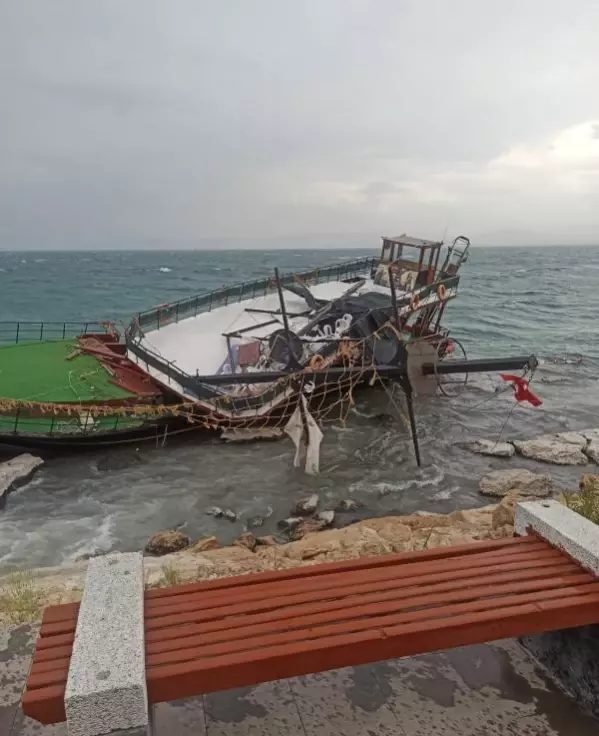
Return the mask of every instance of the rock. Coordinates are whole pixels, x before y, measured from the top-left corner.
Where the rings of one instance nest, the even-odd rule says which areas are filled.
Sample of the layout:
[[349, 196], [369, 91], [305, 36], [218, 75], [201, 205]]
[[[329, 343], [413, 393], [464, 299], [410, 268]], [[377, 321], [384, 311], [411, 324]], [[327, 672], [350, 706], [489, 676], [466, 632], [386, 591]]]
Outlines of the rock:
[[277, 551], [280, 558], [299, 561], [307, 560], [330, 561], [355, 558], [372, 555], [385, 554], [393, 552], [393, 547], [378, 535], [376, 531], [361, 524], [357, 524], [338, 530], [327, 530], [308, 534], [300, 540], [281, 546]]
[[42, 459], [28, 453], [24, 453], [18, 456], [0, 464], [0, 506], [2, 505], [6, 497], [10, 491], [16, 489], [18, 486], [26, 484], [33, 476], [37, 470], [43, 463]]
[[212, 507], [208, 509], [204, 512], [208, 515], [212, 515], [216, 518], [221, 518], [224, 514], [223, 510], [219, 507]]
[[597, 464], [599, 464], [599, 440], [591, 440], [588, 444], [583, 450], [586, 456], [592, 461]]
[[316, 509], [319, 502], [319, 498], [317, 494], [313, 494], [297, 501], [294, 506], [291, 512], [293, 516], [310, 516]]
[[193, 547], [193, 551], [201, 553], [209, 550], [218, 549], [220, 546], [219, 542], [216, 536], [209, 536], [201, 539], [197, 541]]
[[257, 540], [255, 536], [249, 532], [244, 532], [236, 539], [232, 543], [233, 545], [247, 548], [252, 552], [254, 551], [257, 545]]
[[599, 441], [599, 429], [595, 428], [595, 429], [580, 430], [580, 434], [589, 442]]
[[278, 545], [277, 539], [272, 535], [268, 535], [264, 536], [258, 537], [257, 536], [256, 541], [257, 546], [274, 546]]
[[291, 531], [297, 527], [302, 521], [302, 519], [297, 517], [288, 517], [288, 518], [281, 520], [277, 523], [277, 526], [287, 533]]
[[503, 498], [493, 511], [492, 518], [492, 529], [498, 529], [508, 525], [513, 527], [516, 507], [517, 503], [517, 496], [513, 494], [509, 494]]
[[116, 470], [123, 470], [137, 465], [138, 464], [143, 462], [143, 459], [139, 452], [119, 452], [113, 454], [104, 456], [98, 460], [96, 466], [99, 471], [104, 472]]
[[464, 442], [464, 447], [474, 453], [498, 457], [511, 457], [515, 452], [515, 447], [511, 443], [505, 442], [497, 442], [485, 439], [478, 439], [465, 443]]
[[572, 432], [566, 432], [553, 435], [545, 435], [532, 440], [522, 441], [514, 441], [515, 448], [522, 456], [545, 462], [561, 465], [585, 465], [589, 461], [582, 450], [586, 447], [587, 439], [580, 434]]
[[360, 522], [362, 527], [371, 529], [377, 533], [382, 540], [389, 545], [393, 552], [403, 551], [411, 548], [413, 533], [412, 528], [402, 522], [402, 517], [381, 517]]
[[332, 510], [324, 510], [316, 513], [314, 516], [315, 520], [322, 523], [324, 527], [328, 527], [333, 525], [335, 517], [335, 512]]
[[553, 489], [551, 476], [547, 474], [538, 474], [522, 468], [493, 471], [483, 477], [478, 484], [481, 493], [492, 496], [503, 497], [510, 494], [514, 494], [523, 497], [529, 497], [542, 498], [550, 495]]
[[145, 551], [149, 554], [159, 556], [179, 551], [186, 548], [190, 545], [190, 538], [178, 531], [169, 530], [157, 533], [152, 536], [145, 547]]
[[323, 530], [327, 526], [326, 523], [320, 520], [315, 518], [311, 519], [303, 519], [298, 525], [288, 532], [289, 535], [292, 540], [299, 540], [309, 534]]
[[249, 529], [262, 527], [264, 525], [265, 521], [264, 517], [259, 516], [255, 516], [248, 519], [247, 524], [247, 528]]
[[223, 513], [224, 518], [232, 522], [236, 521], [237, 517], [237, 513], [229, 509], [226, 509]]
[[341, 513], [346, 512], [350, 512], [365, 508], [364, 507], [364, 504], [358, 500], [350, 499], [344, 499], [339, 502], [335, 508], [335, 511]]

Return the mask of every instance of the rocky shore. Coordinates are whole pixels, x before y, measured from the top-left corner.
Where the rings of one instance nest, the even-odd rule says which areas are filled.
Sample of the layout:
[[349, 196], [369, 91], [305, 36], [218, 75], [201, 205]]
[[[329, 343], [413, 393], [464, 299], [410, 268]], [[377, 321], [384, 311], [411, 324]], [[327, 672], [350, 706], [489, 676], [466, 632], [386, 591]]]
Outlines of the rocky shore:
[[[178, 531], [165, 532], [155, 535], [153, 544], [163, 543], [162, 550], [168, 543], [186, 548], [159, 556], [147, 556], [145, 562], [146, 586], [155, 587], [202, 579], [210, 579], [366, 556], [460, 544], [476, 540], [501, 538], [512, 535], [516, 496], [508, 495], [499, 503], [475, 509], [455, 511], [447, 515], [423, 513], [361, 520], [344, 528], [307, 531], [301, 538], [283, 544], [277, 543], [273, 537], [257, 537], [246, 531], [232, 546], [220, 547], [216, 538], [208, 537], [189, 544]], [[36, 620], [45, 605], [80, 600], [88, 561], [83, 560], [70, 568], [48, 568], [35, 571], [25, 580], [15, 575], [0, 577], [0, 623], [12, 623], [18, 620]], [[20, 601], [25, 590], [27, 602]]]

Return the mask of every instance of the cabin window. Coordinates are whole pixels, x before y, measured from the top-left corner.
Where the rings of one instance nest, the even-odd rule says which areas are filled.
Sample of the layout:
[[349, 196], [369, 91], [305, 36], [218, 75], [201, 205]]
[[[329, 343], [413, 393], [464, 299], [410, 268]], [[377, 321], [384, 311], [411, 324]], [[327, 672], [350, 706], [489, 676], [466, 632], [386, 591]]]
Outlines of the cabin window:
[[381, 257], [381, 261], [384, 263], [391, 263], [393, 256], [393, 243], [388, 241], [384, 241]]

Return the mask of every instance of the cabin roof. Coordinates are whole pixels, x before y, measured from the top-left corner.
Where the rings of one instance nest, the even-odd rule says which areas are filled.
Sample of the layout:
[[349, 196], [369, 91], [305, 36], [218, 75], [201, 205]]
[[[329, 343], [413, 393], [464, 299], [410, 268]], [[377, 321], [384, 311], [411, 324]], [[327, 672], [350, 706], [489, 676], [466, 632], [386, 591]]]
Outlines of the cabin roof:
[[432, 241], [419, 238], [415, 238], [404, 234], [399, 236], [389, 237], [384, 236], [382, 240], [400, 245], [424, 249], [434, 248], [438, 248], [443, 245], [443, 241]]

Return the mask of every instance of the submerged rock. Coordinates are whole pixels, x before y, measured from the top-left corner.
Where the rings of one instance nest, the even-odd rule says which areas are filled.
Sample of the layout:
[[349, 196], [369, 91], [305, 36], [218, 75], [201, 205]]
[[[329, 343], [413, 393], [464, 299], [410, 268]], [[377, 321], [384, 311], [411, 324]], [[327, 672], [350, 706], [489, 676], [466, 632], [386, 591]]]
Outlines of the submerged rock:
[[314, 516], [314, 520], [322, 523], [323, 527], [327, 527], [332, 526], [335, 519], [335, 512], [332, 510], [322, 510], [324, 511], [317, 512]]
[[230, 509], [226, 509], [223, 513], [224, 518], [232, 522], [236, 521], [237, 517], [237, 513], [234, 511]]
[[25, 453], [0, 464], [0, 506], [2, 505], [9, 492], [26, 483], [31, 479], [37, 470], [43, 463], [42, 459], [29, 453]]
[[247, 528], [249, 529], [262, 527], [264, 525], [265, 521], [264, 517], [259, 516], [255, 516], [248, 519], [247, 524]]
[[277, 523], [277, 526], [287, 533], [291, 531], [300, 525], [302, 521], [302, 519], [298, 517], [288, 517], [288, 518], [281, 520]]
[[186, 549], [190, 544], [190, 538], [178, 531], [169, 530], [157, 533], [152, 536], [144, 548], [146, 553], [156, 556], [160, 556]]
[[493, 471], [481, 478], [479, 485], [481, 493], [492, 496], [503, 497], [512, 494], [524, 497], [542, 498], [551, 495], [553, 488], [551, 475], [534, 473], [526, 469], [518, 468]]
[[220, 518], [224, 515], [224, 511], [219, 507], [214, 507], [207, 509], [205, 513], [208, 515], [212, 515], [216, 518]]
[[583, 435], [573, 432], [565, 432], [553, 435], [544, 435], [531, 440], [521, 441], [514, 441], [514, 445], [518, 453], [525, 457], [544, 462], [561, 465], [587, 465], [588, 459], [583, 450], [586, 446], [587, 440]]
[[511, 443], [505, 442], [497, 442], [485, 439], [476, 439], [472, 441], [464, 443], [464, 447], [472, 452], [483, 455], [499, 457], [511, 457], [515, 452], [515, 447]]
[[293, 516], [308, 516], [314, 513], [319, 503], [319, 498], [317, 494], [313, 494], [299, 500], [295, 503], [291, 512]]
[[346, 512], [350, 512], [365, 508], [364, 507], [364, 504], [358, 500], [352, 499], [344, 499], [339, 502], [335, 508], [335, 511], [341, 513]]
[[96, 466], [99, 471], [103, 472], [117, 470], [123, 470], [131, 467], [143, 462], [142, 457], [139, 452], [120, 452], [104, 456], [98, 460]]
[[599, 429], [595, 428], [596, 429], [591, 429], [581, 430], [580, 433], [588, 442], [599, 442]]
[[299, 540], [309, 534], [322, 531], [329, 525], [324, 521], [314, 518], [309, 519], [303, 519], [298, 525], [288, 532], [289, 536], [292, 540]]

